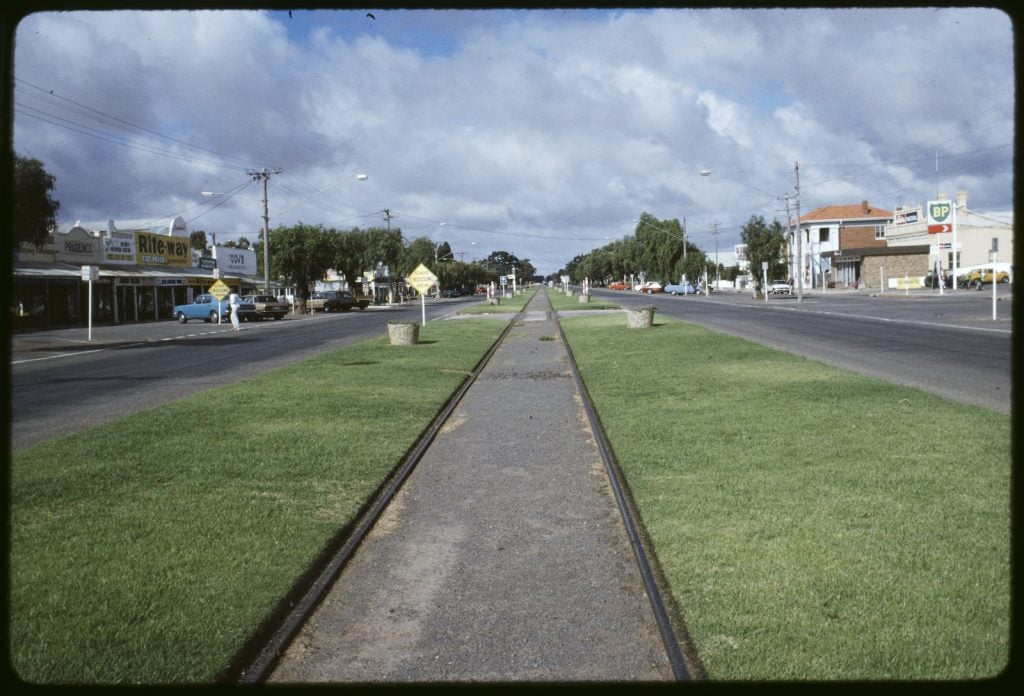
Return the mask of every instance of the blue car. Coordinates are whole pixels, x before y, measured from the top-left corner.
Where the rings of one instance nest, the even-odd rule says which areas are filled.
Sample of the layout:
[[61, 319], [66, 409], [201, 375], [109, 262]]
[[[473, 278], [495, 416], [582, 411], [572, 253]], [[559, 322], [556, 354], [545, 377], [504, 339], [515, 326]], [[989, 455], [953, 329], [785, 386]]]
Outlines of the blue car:
[[[175, 306], [173, 312], [178, 322], [184, 324], [191, 319], [201, 319], [206, 322], [217, 322], [219, 315], [223, 323], [230, 320], [230, 306], [227, 299], [218, 301], [212, 294], [200, 294], [189, 304]], [[251, 302], [243, 302], [239, 307], [239, 315], [240, 321], [247, 315], [254, 315], [256, 306]]]
[[679, 284], [668, 284], [664, 286], [664, 292], [676, 295], [698, 294], [698, 291], [694, 285], [690, 283], [681, 283]]

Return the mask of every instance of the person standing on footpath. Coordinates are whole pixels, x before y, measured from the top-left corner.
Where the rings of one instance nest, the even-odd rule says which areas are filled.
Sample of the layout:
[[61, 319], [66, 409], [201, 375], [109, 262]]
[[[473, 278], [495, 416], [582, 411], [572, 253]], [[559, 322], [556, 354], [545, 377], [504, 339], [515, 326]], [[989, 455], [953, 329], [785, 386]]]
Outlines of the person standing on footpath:
[[232, 330], [236, 333], [240, 331], [240, 326], [238, 314], [240, 302], [240, 298], [237, 293], [231, 292], [228, 299], [230, 311], [230, 318], [232, 326]]

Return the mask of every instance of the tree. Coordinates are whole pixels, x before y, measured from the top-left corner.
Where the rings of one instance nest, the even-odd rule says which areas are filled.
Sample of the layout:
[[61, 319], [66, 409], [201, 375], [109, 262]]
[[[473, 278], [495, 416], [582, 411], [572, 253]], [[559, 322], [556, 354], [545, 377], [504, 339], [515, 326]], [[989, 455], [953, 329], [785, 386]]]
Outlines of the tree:
[[376, 266], [364, 266], [363, 260], [366, 255], [367, 241], [366, 235], [357, 228], [344, 232], [332, 231], [331, 239], [332, 259], [332, 267], [350, 283], [362, 275], [364, 271], [369, 270]]
[[764, 291], [761, 285], [763, 279], [762, 262], [768, 262], [767, 272], [770, 279], [784, 277], [787, 272], [786, 261], [780, 257], [785, 238], [785, 233], [782, 225], [778, 220], [774, 220], [769, 226], [762, 216], [751, 216], [748, 222], [741, 230], [741, 241], [747, 245], [747, 254], [755, 286], [759, 288], [759, 293]]
[[[356, 260], [361, 270], [375, 269], [380, 263], [388, 268], [389, 275], [396, 277], [401, 276], [401, 266], [405, 250], [405, 245], [400, 228], [390, 229], [375, 227], [360, 231], [356, 229], [352, 231], [363, 235], [362, 253]], [[350, 280], [353, 278], [346, 275], [346, 279]]]
[[484, 263], [489, 270], [489, 278], [496, 279], [502, 275], [509, 275], [514, 267], [516, 273], [517, 283], [528, 281], [534, 274], [535, 268], [528, 259], [521, 259], [506, 251], [494, 251], [485, 259]]
[[403, 261], [399, 270], [402, 275], [406, 276], [414, 270], [418, 265], [422, 264], [426, 266], [436, 273], [434, 266], [435, 254], [435, 244], [429, 237], [421, 236], [409, 242], [405, 249]]
[[12, 251], [16, 252], [22, 243], [28, 243], [40, 248], [46, 243], [48, 236], [56, 225], [56, 218], [60, 204], [50, 196], [55, 187], [55, 177], [47, 173], [40, 161], [15, 155], [13, 202], [13, 247]]
[[300, 297], [305, 299], [308, 295], [309, 285], [325, 276], [327, 269], [332, 266], [333, 253], [331, 236], [320, 227], [300, 224], [290, 227], [279, 227], [270, 232], [270, 237], [272, 276], [283, 277], [287, 283], [297, 286]]
[[208, 246], [206, 232], [202, 230], [198, 230], [190, 233], [190, 247], [195, 250], [206, 251]]

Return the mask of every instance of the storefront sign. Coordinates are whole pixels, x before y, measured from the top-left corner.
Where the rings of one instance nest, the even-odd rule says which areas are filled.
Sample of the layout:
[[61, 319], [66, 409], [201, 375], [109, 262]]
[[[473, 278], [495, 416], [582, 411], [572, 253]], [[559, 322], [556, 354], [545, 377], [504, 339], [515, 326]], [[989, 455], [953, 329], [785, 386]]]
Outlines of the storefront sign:
[[76, 228], [67, 233], [54, 233], [55, 252], [55, 260], [59, 262], [81, 264], [97, 264], [102, 260], [101, 253], [101, 240], [91, 235], [83, 229]]
[[134, 264], [136, 260], [135, 232], [124, 232], [112, 231], [107, 237], [104, 242], [105, 250], [105, 260], [108, 263], [121, 264]]
[[191, 250], [188, 238], [154, 234], [145, 232], [136, 232], [137, 256], [137, 261], [140, 265], [159, 266], [191, 266]]
[[213, 256], [221, 273], [230, 277], [243, 276], [256, 276], [256, 258], [255, 251], [251, 249], [243, 249], [234, 247], [214, 246], [213, 251]]

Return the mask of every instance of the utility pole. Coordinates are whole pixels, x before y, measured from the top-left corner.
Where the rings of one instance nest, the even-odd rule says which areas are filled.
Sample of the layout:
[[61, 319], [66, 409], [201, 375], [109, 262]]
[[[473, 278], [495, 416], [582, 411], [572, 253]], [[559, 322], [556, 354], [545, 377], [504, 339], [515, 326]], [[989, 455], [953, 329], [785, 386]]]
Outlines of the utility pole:
[[391, 227], [390, 224], [392, 218], [397, 216], [392, 215], [390, 209], [385, 209], [381, 211], [383, 214], [383, 218], [387, 224], [387, 228], [390, 232]]
[[264, 212], [263, 216], [264, 226], [263, 231], [264, 281], [264, 288], [265, 294], [270, 294], [270, 286], [269, 263], [270, 252], [269, 247], [269, 219], [268, 196], [268, 180], [271, 175], [283, 173], [281, 169], [270, 170], [264, 168], [261, 170], [248, 170], [247, 174], [257, 181], [262, 180], [263, 184], [263, 204]]
[[797, 301], [802, 303], [803, 287], [803, 268], [802, 245], [802, 232], [801, 228], [799, 168], [798, 160], [795, 164], [795, 188], [796, 194], [795, 198], [796, 212], [797, 255], [798, 265], [797, 290]]
[[682, 226], [682, 232], [683, 252], [683, 260], [685, 263], [686, 257], [686, 219], [684, 216]]
[[718, 251], [718, 246], [719, 228], [722, 224], [718, 222], [713, 222], [708, 225], [711, 227], [715, 242], [716, 277], [716, 291], [720, 289], [720, 271]]

